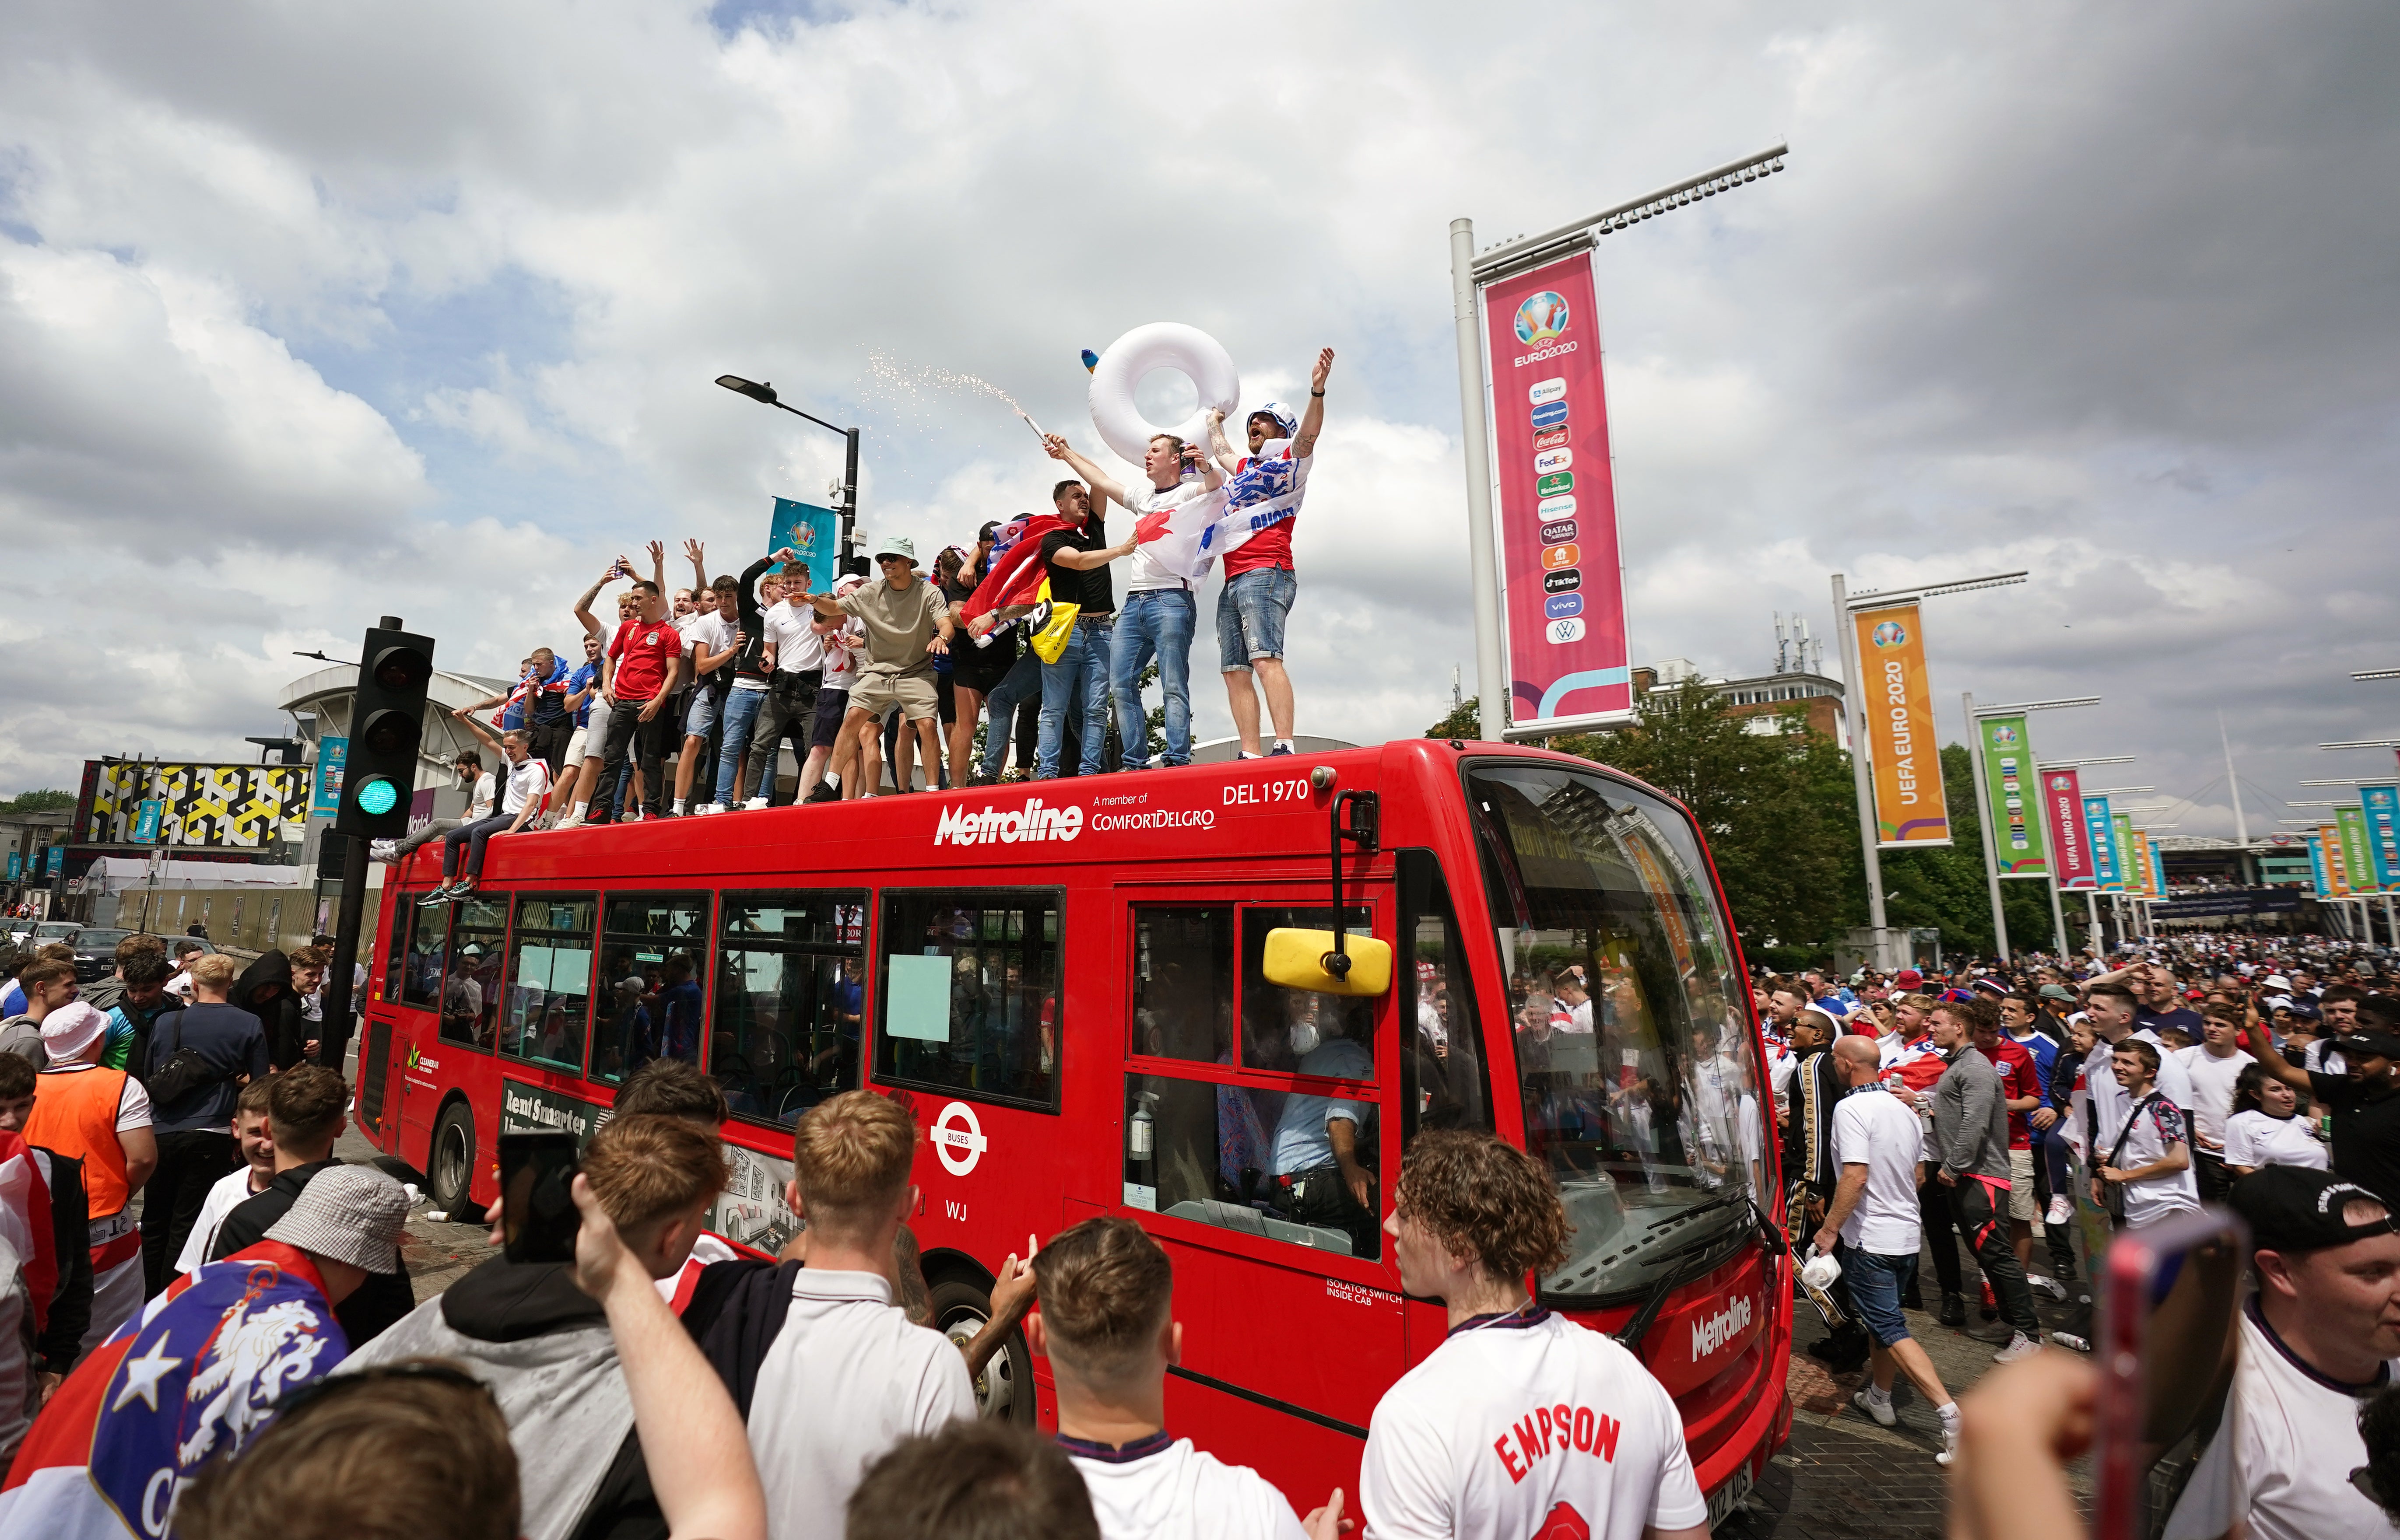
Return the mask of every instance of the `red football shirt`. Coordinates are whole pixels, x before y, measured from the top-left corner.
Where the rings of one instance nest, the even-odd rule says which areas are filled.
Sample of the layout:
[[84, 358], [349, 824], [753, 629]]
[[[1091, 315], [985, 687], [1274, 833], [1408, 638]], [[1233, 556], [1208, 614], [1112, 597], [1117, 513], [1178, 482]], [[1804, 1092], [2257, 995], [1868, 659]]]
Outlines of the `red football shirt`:
[[[2014, 1100], [2043, 1095], [2038, 1066], [2029, 1050], [2004, 1035], [1994, 1048], [1983, 1050], [1994, 1068], [2004, 1099]], [[2012, 1110], [2009, 1113], [2010, 1149], [2029, 1149], [2032, 1142], [2028, 1112]]]
[[669, 620], [653, 622], [636, 620], [620, 623], [609, 645], [607, 655], [617, 661], [611, 694], [620, 702], [646, 703], [656, 695], [666, 679], [668, 670], [680, 655], [684, 639]]

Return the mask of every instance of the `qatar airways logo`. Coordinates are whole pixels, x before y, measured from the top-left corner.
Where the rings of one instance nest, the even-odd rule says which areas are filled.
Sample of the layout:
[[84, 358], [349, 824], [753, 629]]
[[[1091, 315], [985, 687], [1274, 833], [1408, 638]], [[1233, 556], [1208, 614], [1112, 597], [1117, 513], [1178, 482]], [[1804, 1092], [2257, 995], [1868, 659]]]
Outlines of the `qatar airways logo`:
[[985, 843], [1017, 843], [1049, 841], [1072, 841], [1084, 831], [1084, 814], [1081, 807], [1048, 808], [1036, 797], [1018, 811], [947, 809], [941, 813], [934, 843], [970, 846]]
[[1713, 1316], [1695, 1320], [1692, 1327], [1691, 1357], [1697, 1362], [1719, 1351], [1733, 1337], [1752, 1323], [1753, 1307], [1750, 1296], [1743, 1295], [1729, 1302], [1725, 1310]]

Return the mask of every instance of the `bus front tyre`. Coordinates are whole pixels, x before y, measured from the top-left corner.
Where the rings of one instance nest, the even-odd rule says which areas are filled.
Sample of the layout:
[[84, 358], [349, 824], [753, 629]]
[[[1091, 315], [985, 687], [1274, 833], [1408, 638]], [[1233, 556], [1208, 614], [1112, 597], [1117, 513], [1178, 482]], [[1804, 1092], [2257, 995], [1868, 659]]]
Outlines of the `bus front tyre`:
[[[1021, 1329], [1013, 1330], [973, 1383], [980, 1416], [1030, 1425], [1036, 1419], [1030, 1352]], [[935, 1327], [963, 1349], [990, 1318], [991, 1307], [988, 1289], [975, 1284], [953, 1279], [931, 1287], [927, 1302]]]
[[472, 1111], [461, 1101], [448, 1107], [434, 1125], [428, 1160], [429, 1195], [434, 1207], [448, 1213], [453, 1222], [474, 1222], [461, 1214], [470, 1206], [475, 1145]]

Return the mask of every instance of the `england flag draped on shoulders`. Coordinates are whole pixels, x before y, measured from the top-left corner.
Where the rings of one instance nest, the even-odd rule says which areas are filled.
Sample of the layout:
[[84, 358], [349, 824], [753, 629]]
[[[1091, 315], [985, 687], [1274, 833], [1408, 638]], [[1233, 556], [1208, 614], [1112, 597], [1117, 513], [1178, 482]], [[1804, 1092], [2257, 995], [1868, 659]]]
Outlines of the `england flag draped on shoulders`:
[[267, 1425], [297, 1389], [325, 1375], [347, 1356], [348, 1347], [312, 1259], [282, 1242], [264, 1241], [223, 1261], [206, 1264], [177, 1280], [75, 1369], [38, 1416], [0, 1491], [0, 1540], [154, 1540], [168, 1533], [175, 1496], [211, 1459], [235, 1455]]
[[1299, 429], [1298, 417], [1279, 402], [1271, 402], [1260, 409], [1275, 416], [1283, 436], [1262, 444], [1258, 455], [1239, 457], [1234, 476], [1227, 482], [1225, 511], [1201, 544], [1203, 554], [1220, 559], [1268, 530], [1293, 519], [1302, 502], [1313, 457], [1295, 457], [1292, 445]]

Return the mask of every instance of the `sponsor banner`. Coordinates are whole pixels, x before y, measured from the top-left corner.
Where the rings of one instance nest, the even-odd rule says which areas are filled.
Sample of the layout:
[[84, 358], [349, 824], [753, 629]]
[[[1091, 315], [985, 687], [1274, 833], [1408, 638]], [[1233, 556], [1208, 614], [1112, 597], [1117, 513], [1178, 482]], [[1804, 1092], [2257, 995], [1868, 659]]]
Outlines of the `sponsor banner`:
[[61, 875], [65, 852], [65, 846], [54, 845], [47, 850], [46, 875], [55, 877]]
[[2337, 825], [2321, 825], [2313, 838], [2323, 859], [2324, 896], [2344, 899], [2352, 893], [2340, 834]]
[[2092, 846], [2084, 818], [2079, 771], [2071, 768], [2038, 772], [2041, 790], [2044, 827], [2054, 860], [2054, 873], [2058, 885], [2065, 890], [2089, 890], [2097, 886]]
[[[1483, 287], [1510, 688], [1510, 724], [1520, 732], [1555, 719], [1630, 713], [1632, 702], [1595, 290], [1588, 252]], [[1545, 602], [1549, 596], [1579, 593], [1582, 601], [1571, 613], [1558, 614]], [[1498, 739], [1501, 729], [1486, 723], [1486, 736]]]
[[12, 883], [21, 880], [23, 876], [23, 857], [21, 852], [9, 852], [7, 860], [7, 880]]
[[2122, 871], [2107, 797], [2086, 795], [2083, 799], [2083, 816], [2093, 865], [2094, 885], [2102, 892], [2121, 893], [2124, 889]]
[[2018, 715], [1980, 718], [1977, 725], [1992, 821], [1993, 845], [1998, 875], [2003, 878], [2040, 878], [2048, 876], [2047, 845], [2039, 806], [2039, 779], [2034, 766], [2025, 716]]
[[2110, 822], [2113, 852], [2118, 865], [2120, 891], [2137, 895], [2145, 892], [2141, 868], [2142, 852], [2131, 825], [2130, 814], [2112, 811]]
[[309, 810], [311, 817], [333, 818], [338, 816], [347, 753], [347, 738], [342, 736], [324, 736], [319, 740], [315, 781]]
[[2336, 810], [2337, 826], [2339, 832], [2344, 877], [2352, 894], [2382, 892], [2364, 807], [2347, 807]]
[[1851, 616], [1861, 675], [1861, 704], [1867, 724], [1879, 844], [1886, 848], [1944, 846], [1952, 843], [1917, 606], [1905, 606], [1858, 612]]
[[300, 840], [310, 811], [312, 779], [309, 767], [97, 761], [90, 799], [78, 843], [135, 844], [145, 801], [159, 803], [159, 824], [155, 841], [165, 846], [261, 850], [276, 838]]
[[[834, 581], [839, 515], [833, 510], [779, 497], [775, 499], [766, 553], [789, 547], [810, 566], [811, 590], [827, 593]], [[930, 557], [922, 571], [931, 572]]]
[[2362, 787], [2360, 792], [2378, 884], [2385, 892], [2400, 891], [2400, 784]]
[[143, 799], [139, 805], [131, 838], [134, 843], [155, 845], [159, 841], [164, 817], [165, 805], [158, 798]]
[[2162, 856], [2162, 850], [2157, 838], [2145, 836], [2145, 842], [2148, 863], [2148, 874], [2150, 893], [2154, 898], [2163, 899], [2166, 893], [2163, 883], [2165, 870]]
[[2311, 870], [2311, 890], [2314, 896], [2321, 899], [2332, 897], [2330, 872], [2322, 839], [2319, 835], [2312, 834], [2306, 837]]

